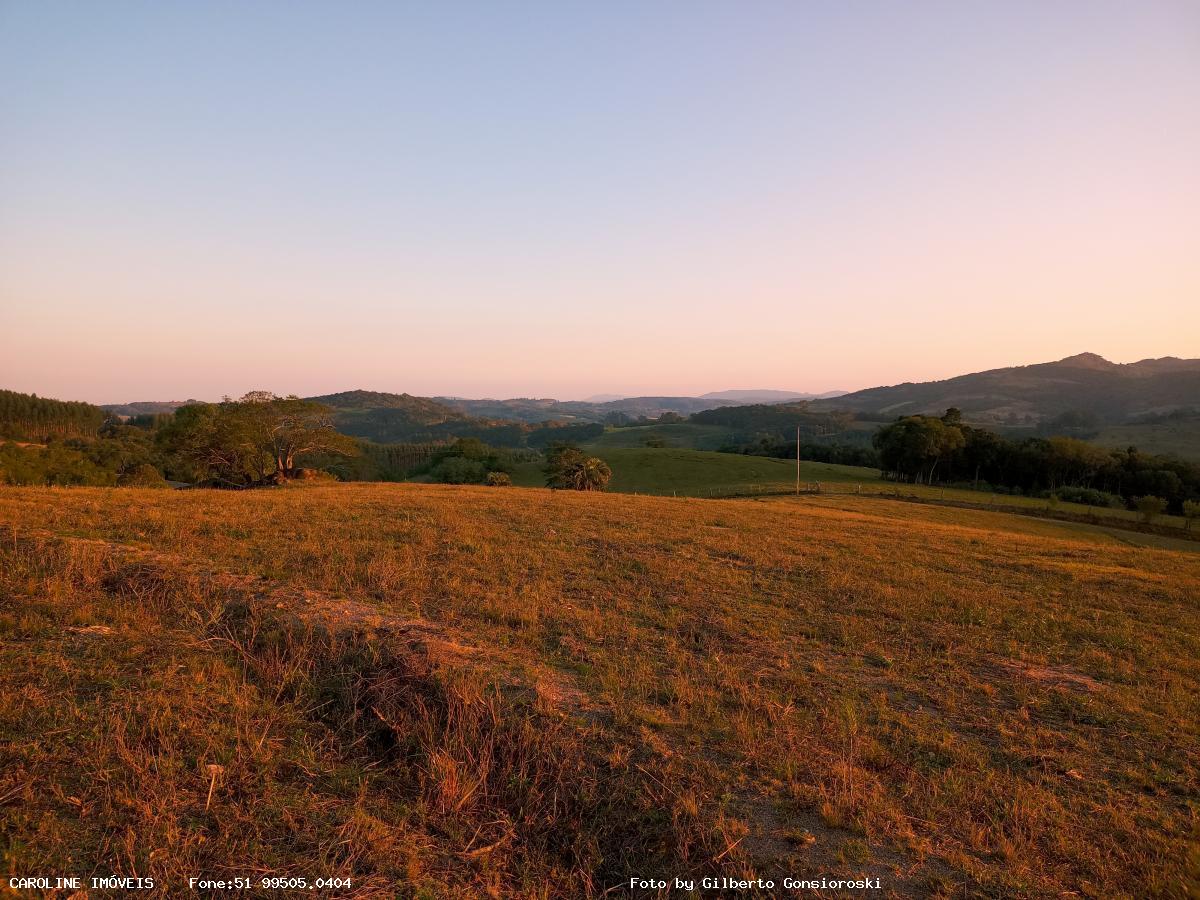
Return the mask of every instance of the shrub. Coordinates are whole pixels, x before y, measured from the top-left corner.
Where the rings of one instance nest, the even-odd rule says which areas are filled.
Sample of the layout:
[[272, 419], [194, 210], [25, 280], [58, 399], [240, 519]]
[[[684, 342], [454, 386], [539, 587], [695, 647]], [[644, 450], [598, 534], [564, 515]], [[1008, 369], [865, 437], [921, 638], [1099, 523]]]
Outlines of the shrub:
[[1120, 498], [1110, 493], [1091, 488], [1076, 487], [1067, 486], [1058, 489], [1056, 493], [1061, 501], [1106, 508], [1118, 508], [1124, 505]]
[[490, 486], [512, 486], [511, 476], [507, 473], [498, 471], [492, 471], [487, 474], [486, 480], [486, 484]]
[[1135, 507], [1142, 516], [1144, 521], [1148, 523], [1152, 522], [1156, 516], [1160, 515], [1166, 510], [1167, 502], [1165, 499], [1151, 495], [1144, 496], [1135, 498]]
[[118, 475], [118, 485], [130, 487], [151, 487], [164, 488], [168, 486], [160, 473], [154, 466], [147, 463], [142, 463]]

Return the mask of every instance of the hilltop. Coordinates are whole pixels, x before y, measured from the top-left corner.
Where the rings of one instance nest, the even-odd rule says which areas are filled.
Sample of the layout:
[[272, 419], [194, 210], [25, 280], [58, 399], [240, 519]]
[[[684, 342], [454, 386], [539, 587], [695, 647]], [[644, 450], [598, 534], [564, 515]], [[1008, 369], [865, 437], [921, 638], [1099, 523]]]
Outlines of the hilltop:
[[171, 413], [183, 406], [199, 404], [205, 402], [197, 399], [190, 399], [181, 401], [138, 401], [116, 404], [101, 404], [100, 408], [114, 415], [128, 417], [143, 415], [158, 415]]
[[939, 414], [949, 407], [958, 407], [971, 422], [1007, 425], [1031, 425], [1078, 413], [1100, 423], [1118, 423], [1148, 414], [1166, 412], [1193, 404], [1200, 395], [1200, 359], [1160, 358], [1125, 364], [1115, 364], [1094, 353], [1083, 353], [1053, 362], [996, 369], [937, 381], [871, 388], [812, 403], [814, 408], [842, 409], [886, 419], [908, 414]]
[[458, 411], [433, 399], [414, 396], [406, 393], [398, 394], [358, 389], [337, 393], [306, 398], [343, 412], [389, 410], [403, 413], [406, 420], [416, 425], [433, 425], [451, 421], [461, 421], [469, 418]]

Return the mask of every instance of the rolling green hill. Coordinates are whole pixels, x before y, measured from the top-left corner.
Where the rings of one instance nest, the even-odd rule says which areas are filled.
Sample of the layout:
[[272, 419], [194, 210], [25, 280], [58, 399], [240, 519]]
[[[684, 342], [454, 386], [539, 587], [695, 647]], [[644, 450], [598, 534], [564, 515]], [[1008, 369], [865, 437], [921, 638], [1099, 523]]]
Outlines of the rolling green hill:
[[478, 432], [490, 429], [496, 423], [471, 416], [431, 399], [409, 395], [361, 390], [353, 390], [309, 398], [333, 409], [335, 426], [343, 433], [381, 443], [415, 442], [446, 440], [461, 436], [479, 436]]
[[697, 424], [692, 422], [658, 425], [634, 426], [608, 429], [603, 435], [589, 443], [589, 447], [598, 450], [644, 448], [649, 446], [648, 442], [662, 442], [663, 447], [703, 450], [715, 450], [730, 442], [736, 433], [732, 430], [722, 426]]
[[[795, 487], [796, 472], [794, 460], [685, 449], [604, 446], [599, 443], [584, 446], [585, 451], [603, 459], [612, 471], [610, 492], [702, 498], [735, 496], [788, 495]], [[858, 499], [902, 499], [1055, 517], [1075, 521], [1071, 528], [1086, 520], [1099, 527], [1138, 528], [1142, 520], [1138, 513], [1124, 508], [1098, 508], [1070, 502], [1051, 502], [1044, 498], [1001, 494], [960, 488], [897, 483], [883, 479], [878, 469], [807, 461], [801, 463], [800, 479], [807, 497], [818, 484], [822, 494], [834, 496], [854, 495]], [[543, 462], [525, 462], [517, 464], [512, 475], [514, 485], [525, 487], [544, 487]], [[1186, 530], [1186, 522], [1178, 516], [1158, 515], [1154, 525], [1163, 534], [1178, 534]], [[1154, 542], [1153, 536], [1139, 536], [1133, 539], [1137, 543]], [[1196, 549], [1190, 541], [1186, 547]]]
[[410, 395], [370, 391], [361, 389], [307, 398], [340, 411], [365, 410], [395, 410], [403, 412], [415, 423], [427, 425], [469, 418], [462, 413], [432, 399]]
[[100, 407], [108, 412], [118, 416], [130, 417], [137, 416], [149, 416], [169, 414], [183, 406], [203, 403], [204, 401], [193, 399], [189, 399], [185, 401], [140, 401], [118, 404], [104, 404]]

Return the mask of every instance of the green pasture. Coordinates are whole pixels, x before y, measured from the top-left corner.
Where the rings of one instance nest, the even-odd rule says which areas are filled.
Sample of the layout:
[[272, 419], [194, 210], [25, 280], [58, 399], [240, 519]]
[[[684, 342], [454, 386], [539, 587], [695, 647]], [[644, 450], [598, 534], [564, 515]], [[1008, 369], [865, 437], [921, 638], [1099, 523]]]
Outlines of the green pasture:
[[[621, 493], [707, 497], [786, 494], [795, 490], [795, 461], [679, 448], [606, 447], [602, 439], [583, 448], [607, 461], [614, 474], [608, 490]], [[1095, 524], [1126, 525], [1140, 520], [1140, 514], [1124, 509], [1096, 508], [1074, 503], [1053, 502], [1046, 499], [956, 488], [894, 483], [882, 479], [876, 469], [803, 461], [801, 465], [801, 482], [804, 493], [845, 494], [898, 497], [969, 504], [1009, 512], [1058, 512], [1090, 517]], [[520, 463], [513, 475], [514, 484], [529, 487], [543, 487], [545, 480], [541, 462]], [[1184, 529], [1184, 520], [1177, 516], [1158, 516], [1155, 524]]]

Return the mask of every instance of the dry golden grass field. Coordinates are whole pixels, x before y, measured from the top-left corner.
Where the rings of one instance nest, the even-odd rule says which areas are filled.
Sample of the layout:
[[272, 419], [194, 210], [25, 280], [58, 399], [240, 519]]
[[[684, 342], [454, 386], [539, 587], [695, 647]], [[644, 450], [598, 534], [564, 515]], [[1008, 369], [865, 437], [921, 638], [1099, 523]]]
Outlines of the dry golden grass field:
[[626, 893], [630, 876], [869, 876], [882, 882], [874, 896], [1193, 897], [1200, 881], [1200, 554], [1127, 545], [1110, 536], [995, 512], [930, 507], [875, 498], [712, 500], [413, 485], [335, 485], [240, 492], [0, 488], [0, 873], [111, 873], [155, 878], [154, 896], [181, 896], [188, 875], [251, 878], [257, 895], [264, 876], [351, 878], [345, 897], [579, 897]]

